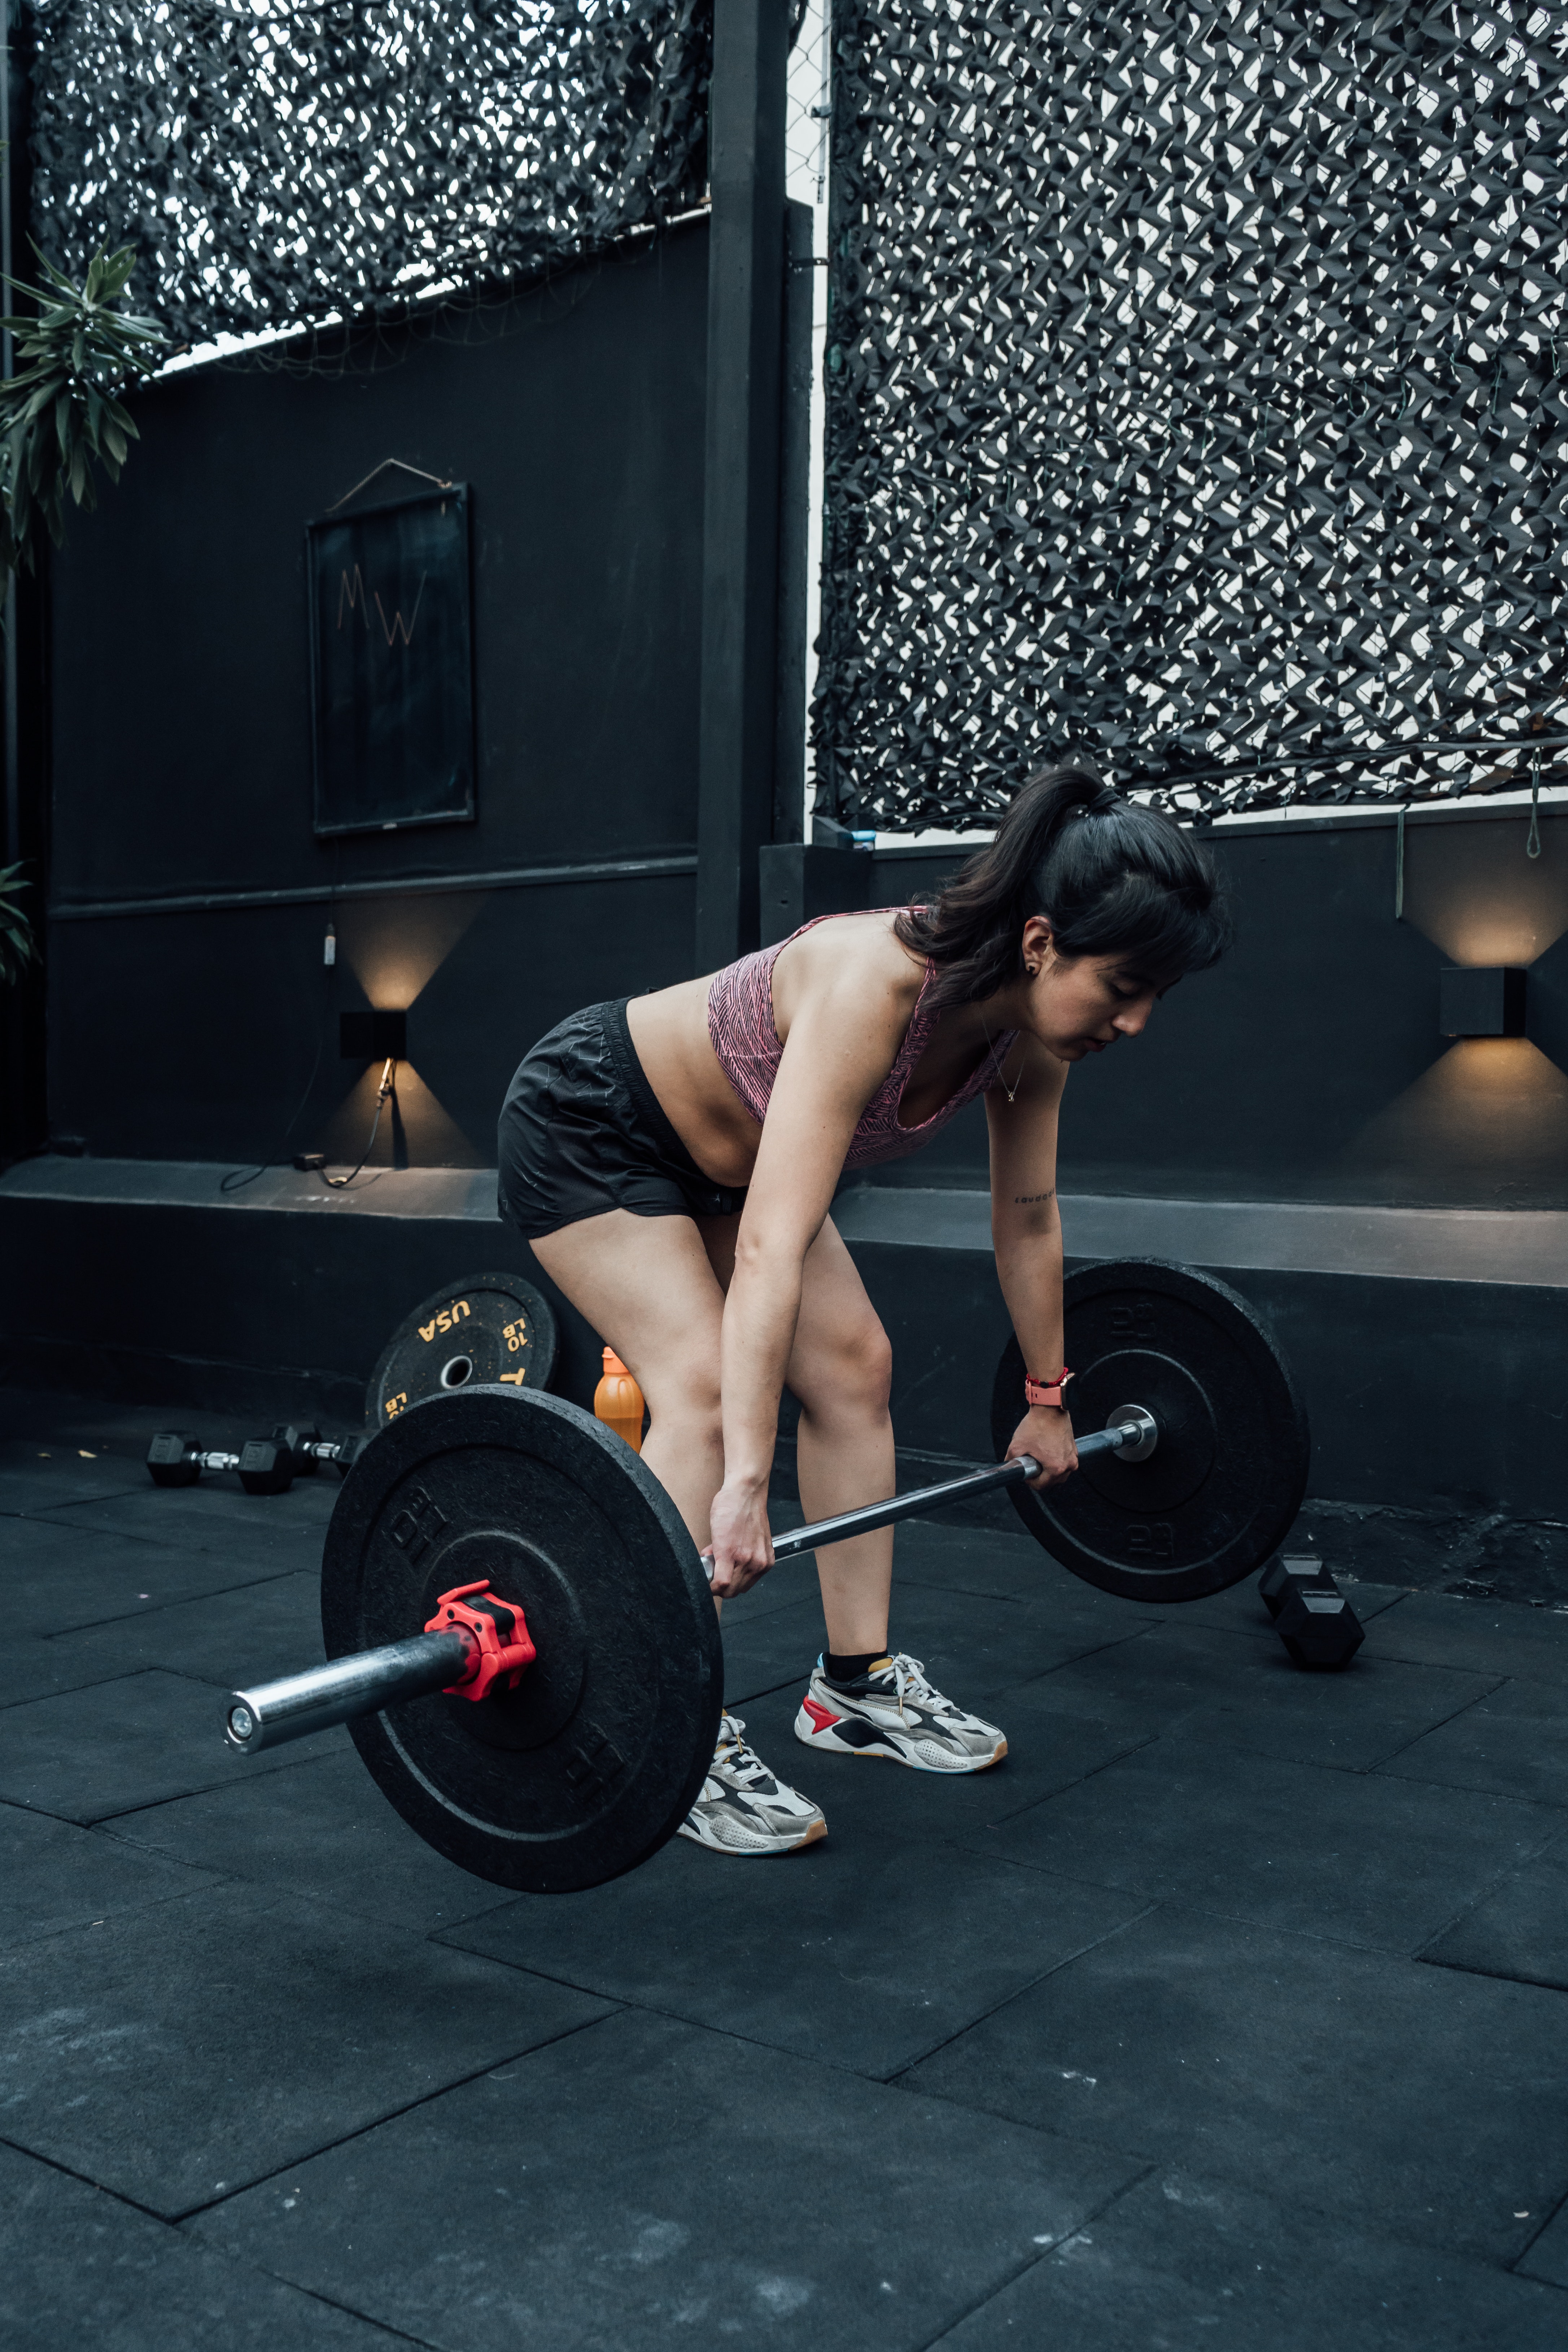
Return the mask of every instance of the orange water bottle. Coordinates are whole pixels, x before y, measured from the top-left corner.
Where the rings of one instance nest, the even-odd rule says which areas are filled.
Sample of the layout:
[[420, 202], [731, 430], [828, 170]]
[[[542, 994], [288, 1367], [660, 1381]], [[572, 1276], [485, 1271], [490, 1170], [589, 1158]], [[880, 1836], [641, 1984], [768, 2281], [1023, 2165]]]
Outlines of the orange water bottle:
[[640, 1454], [643, 1433], [645, 1399], [635, 1379], [611, 1348], [603, 1349], [604, 1374], [596, 1388], [594, 1402], [595, 1415]]

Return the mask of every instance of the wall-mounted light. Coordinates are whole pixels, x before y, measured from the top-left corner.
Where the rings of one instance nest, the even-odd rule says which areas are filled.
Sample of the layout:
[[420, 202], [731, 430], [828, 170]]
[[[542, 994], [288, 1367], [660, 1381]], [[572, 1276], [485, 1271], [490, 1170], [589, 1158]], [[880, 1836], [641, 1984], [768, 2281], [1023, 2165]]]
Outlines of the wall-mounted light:
[[1526, 970], [1521, 966], [1443, 967], [1440, 974], [1439, 1034], [1452, 1037], [1520, 1037], [1525, 1034]]
[[405, 1011], [369, 1010], [340, 1013], [340, 1051], [342, 1058], [364, 1061], [406, 1061], [406, 1014]]

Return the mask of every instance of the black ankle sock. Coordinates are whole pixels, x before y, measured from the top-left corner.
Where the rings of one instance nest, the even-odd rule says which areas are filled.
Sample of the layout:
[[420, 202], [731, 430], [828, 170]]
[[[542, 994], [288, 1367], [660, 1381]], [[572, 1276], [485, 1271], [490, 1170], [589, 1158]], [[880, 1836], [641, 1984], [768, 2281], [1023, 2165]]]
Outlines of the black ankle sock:
[[866, 1674], [876, 1660], [889, 1654], [886, 1649], [867, 1654], [837, 1654], [826, 1652], [823, 1657], [823, 1668], [826, 1678], [834, 1684], [847, 1685]]

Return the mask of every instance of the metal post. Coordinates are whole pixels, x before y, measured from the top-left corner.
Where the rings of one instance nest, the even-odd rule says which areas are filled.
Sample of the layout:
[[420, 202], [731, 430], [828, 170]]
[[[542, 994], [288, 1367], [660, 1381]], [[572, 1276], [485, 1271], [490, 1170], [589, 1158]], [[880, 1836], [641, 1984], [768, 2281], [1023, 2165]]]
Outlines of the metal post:
[[777, 709], [771, 838], [773, 844], [799, 844], [805, 840], [805, 753], [814, 295], [814, 216], [810, 206], [792, 200], [785, 206], [779, 503]]
[[770, 830], [776, 730], [780, 395], [784, 222], [784, 123], [789, 0], [715, 0], [713, 68], [710, 96], [710, 225], [696, 955], [699, 972], [724, 964], [753, 943], [757, 927], [758, 849]]
[[[46, 952], [47, 807], [45, 781], [44, 550], [35, 533], [33, 575], [7, 574], [4, 594], [3, 712], [4, 808], [0, 814], [0, 865], [24, 861], [28, 887], [22, 902], [35, 928], [40, 959]], [[15, 986], [0, 991], [0, 1166], [40, 1150], [47, 1136], [44, 973], [41, 962], [33, 964]], [[10, 279], [26, 255], [30, 200], [29, 127], [31, 76], [36, 37], [28, 0], [4, 0], [4, 39], [0, 43], [0, 136], [6, 143], [0, 156], [0, 271]], [[0, 336], [0, 374], [8, 379], [16, 372], [14, 338]], [[7, 284], [3, 305], [7, 313], [26, 305]]]

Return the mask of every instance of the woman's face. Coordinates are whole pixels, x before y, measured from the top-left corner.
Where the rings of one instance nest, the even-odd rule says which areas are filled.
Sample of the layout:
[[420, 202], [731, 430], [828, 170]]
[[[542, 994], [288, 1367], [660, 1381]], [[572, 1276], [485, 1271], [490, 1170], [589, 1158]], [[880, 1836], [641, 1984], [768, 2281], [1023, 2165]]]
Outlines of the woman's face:
[[[1072, 1064], [1103, 1051], [1120, 1040], [1141, 1034], [1158, 999], [1174, 983], [1153, 977], [1122, 956], [1064, 957], [1056, 951], [1047, 925], [1035, 918], [1025, 929], [1025, 961], [1037, 966], [1037, 977], [1026, 981], [1025, 1015], [1027, 1027], [1055, 1057]], [[1041, 935], [1031, 939], [1038, 921]]]

